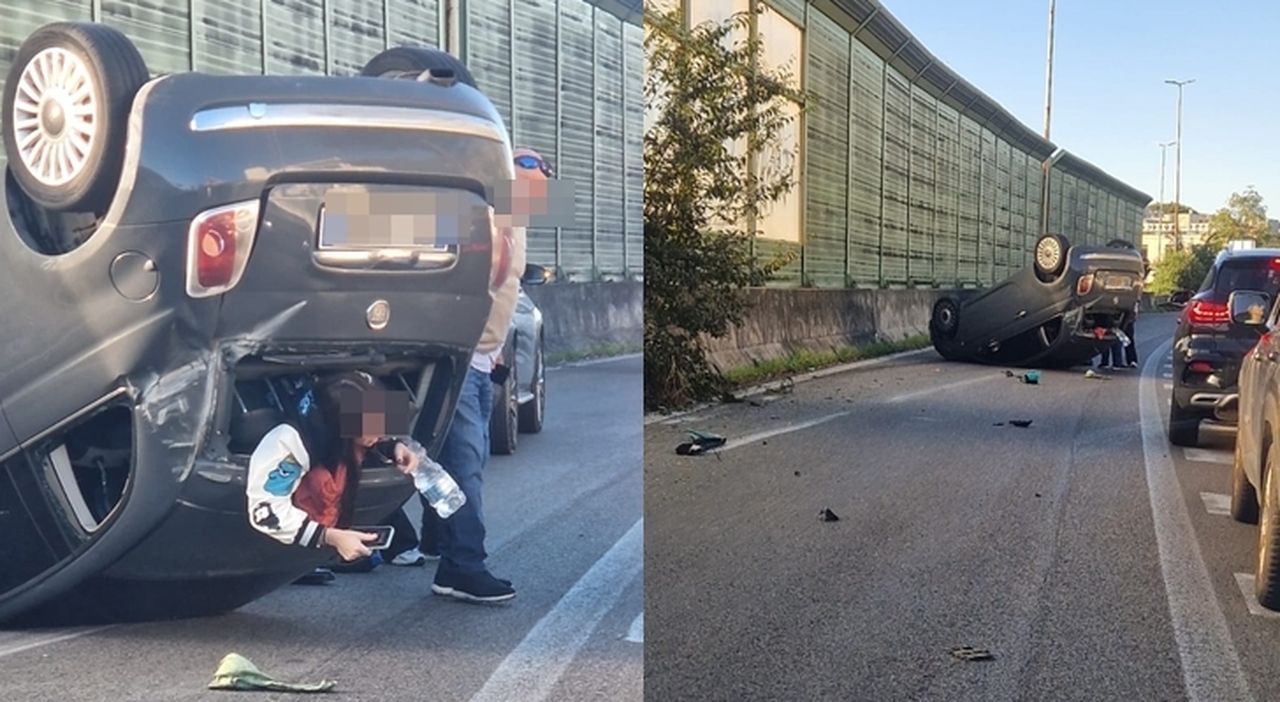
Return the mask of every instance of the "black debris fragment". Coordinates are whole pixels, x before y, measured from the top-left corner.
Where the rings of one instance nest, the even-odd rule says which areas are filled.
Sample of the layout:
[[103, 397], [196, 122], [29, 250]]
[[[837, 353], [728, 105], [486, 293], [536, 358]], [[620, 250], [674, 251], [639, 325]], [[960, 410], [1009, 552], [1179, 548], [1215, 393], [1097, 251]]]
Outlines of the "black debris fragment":
[[994, 655], [988, 650], [966, 646], [954, 648], [949, 651], [952, 656], [961, 660], [970, 661], [975, 661], [990, 660], [994, 659]]
[[1029, 419], [1012, 419], [1008, 422], [1013, 426], [1022, 428], [1026, 428], [1031, 425], [1033, 420]]
[[800, 476], [801, 475], [800, 471], [796, 470], [798, 471], [794, 471], [794, 475], [796, 476]]
[[824, 522], [832, 522], [839, 521], [839, 517], [828, 508], [825, 508], [820, 511], [819, 516], [820, 520]]
[[1041, 493], [1035, 493], [1035, 497], [1038, 498], [1039, 498], [1042, 496]]
[[1003, 422], [997, 422], [993, 423], [993, 426], [1003, 426], [1006, 424]]

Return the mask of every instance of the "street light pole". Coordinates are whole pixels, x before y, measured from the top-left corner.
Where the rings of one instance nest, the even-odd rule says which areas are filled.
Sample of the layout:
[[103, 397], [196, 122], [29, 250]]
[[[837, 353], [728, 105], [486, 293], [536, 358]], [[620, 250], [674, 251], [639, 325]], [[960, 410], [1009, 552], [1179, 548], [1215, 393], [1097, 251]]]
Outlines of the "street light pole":
[[[1159, 198], [1160, 206], [1160, 218], [1161, 232], [1160, 237], [1162, 241], [1164, 237], [1163, 228], [1165, 220], [1166, 204], [1164, 199], [1165, 193], [1166, 155], [1167, 147], [1174, 145], [1177, 141], [1172, 141], [1157, 144], [1161, 149], [1161, 159], [1160, 192]], [[1161, 256], [1163, 258], [1163, 249]]]
[[1175, 212], [1174, 223], [1174, 230], [1175, 248], [1179, 251], [1183, 249], [1180, 228], [1180, 217], [1182, 207], [1180, 193], [1181, 160], [1182, 140], [1181, 132], [1182, 120], [1182, 105], [1183, 87], [1188, 84], [1193, 83], [1194, 79], [1180, 80], [1165, 80], [1165, 83], [1174, 85], [1178, 88], [1177, 111], [1175, 170], [1175, 203], [1177, 208]]
[[[1054, 49], [1054, 33], [1056, 0], [1050, 0], [1049, 4], [1048, 27], [1048, 43], [1046, 69], [1046, 84], [1044, 130], [1044, 138], [1046, 142], [1050, 140], [1052, 89], [1053, 57]], [[1047, 158], [1042, 164], [1041, 213], [1041, 235], [1048, 235], [1050, 163]]]

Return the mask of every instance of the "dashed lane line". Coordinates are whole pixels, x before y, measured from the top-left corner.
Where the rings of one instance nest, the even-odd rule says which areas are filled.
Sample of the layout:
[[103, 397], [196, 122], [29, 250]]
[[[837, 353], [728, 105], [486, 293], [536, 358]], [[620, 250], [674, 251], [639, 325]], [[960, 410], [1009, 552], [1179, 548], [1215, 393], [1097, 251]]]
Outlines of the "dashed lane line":
[[1205, 492], [1199, 492], [1208, 513], [1213, 515], [1230, 516], [1230, 496], [1224, 494]]
[[641, 612], [631, 624], [625, 638], [627, 642], [643, 643], [643, 612]]
[[0, 657], [11, 655], [35, 648], [71, 639], [112, 628], [113, 625], [94, 627], [81, 627], [30, 632], [24, 631], [0, 631]]
[[1183, 451], [1186, 460], [1193, 462], [1206, 463], [1212, 463], [1224, 465], [1232, 465], [1234, 461], [1232, 452], [1224, 450], [1220, 450], [1191, 448], [1184, 448]]
[[1256, 579], [1253, 573], [1235, 573], [1234, 576], [1244, 598], [1248, 610], [1251, 615], [1273, 619], [1280, 619], [1280, 613], [1264, 608], [1257, 599], [1255, 587]]

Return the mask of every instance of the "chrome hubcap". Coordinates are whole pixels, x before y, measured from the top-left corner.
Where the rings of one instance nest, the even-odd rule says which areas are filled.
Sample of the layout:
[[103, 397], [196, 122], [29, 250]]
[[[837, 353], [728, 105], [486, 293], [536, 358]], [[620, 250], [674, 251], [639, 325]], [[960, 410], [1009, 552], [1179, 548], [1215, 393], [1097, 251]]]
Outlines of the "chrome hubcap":
[[24, 68], [18, 80], [12, 117], [19, 159], [42, 184], [49, 186], [64, 185], [81, 174], [87, 164], [96, 140], [99, 105], [92, 86], [91, 73], [83, 60], [72, 52], [59, 48], [49, 48], [38, 53]]

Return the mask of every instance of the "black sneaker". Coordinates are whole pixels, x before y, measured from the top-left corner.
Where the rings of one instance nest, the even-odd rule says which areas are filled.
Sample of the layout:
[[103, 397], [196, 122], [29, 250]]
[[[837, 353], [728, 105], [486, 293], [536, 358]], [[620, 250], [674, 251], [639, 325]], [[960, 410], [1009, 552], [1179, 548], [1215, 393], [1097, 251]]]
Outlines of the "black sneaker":
[[477, 602], [499, 602], [514, 599], [516, 592], [509, 581], [496, 578], [486, 570], [474, 574], [445, 572], [437, 571], [432, 587], [433, 593], [443, 596], [450, 596], [464, 601]]

